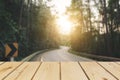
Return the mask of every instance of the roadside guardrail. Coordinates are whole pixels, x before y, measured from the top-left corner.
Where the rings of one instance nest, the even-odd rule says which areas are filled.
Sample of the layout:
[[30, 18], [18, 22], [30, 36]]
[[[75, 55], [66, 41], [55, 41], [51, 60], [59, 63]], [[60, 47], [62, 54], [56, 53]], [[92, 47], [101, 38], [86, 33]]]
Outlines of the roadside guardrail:
[[101, 61], [120, 61], [120, 58], [116, 58], [112, 57], [102, 56], [90, 54], [77, 52], [72, 50], [71, 48], [69, 51], [69, 52], [73, 54], [74, 54], [85, 57], [90, 58], [94, 60]]

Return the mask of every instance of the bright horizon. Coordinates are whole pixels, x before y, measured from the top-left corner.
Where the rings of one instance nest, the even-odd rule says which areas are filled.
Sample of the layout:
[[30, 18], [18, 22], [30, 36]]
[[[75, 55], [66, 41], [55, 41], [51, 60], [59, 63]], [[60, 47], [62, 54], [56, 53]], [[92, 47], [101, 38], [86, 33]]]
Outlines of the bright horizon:
[[73, 25], [71, 21], [70, 21], [68, 16], [66, 15], [62, 15], [64, 16], [60, 16], [56, 21], [57, 26], [58, 25], [59, 32], [62, 34], [69, 35], [71, 32], [73, 26], [71, 25]]
[[[68, 6], [69, 8], [71, 4], [71, 0], [52, 0], [49, 2], [47, 2], [47, 4], [50, 8], [52, 15], [53, 15], [57, 16], [56, 21], [56, 25], [57, 23], [58, 29], [60, 34], [69, 35], [70, 35], [71, 32], [73, 28], [74, 23], [70, 20], [69, 15], [66, 14], [67, 8]], [[95, 20], [99, 18], [98, 15], [99, 15], [97, 10], [94, 6], [94, 2], [92, 1], [90, 2], [91, 8], [91, 9], [95, 15], [96, 19], [95, 17]]]
[[72, 27], [72, 23], [69, 19], [69, 16], [65, 14], [65, 13], [67, 9], [67, 6], [68, 8], [71, 4], [71, 0], [53, 0], [47, 5], [51, 5], [50, 6], [52, 5], [51, 10], [51, 13], [56, 16], [57, 16], [56, 21], [56, 25], [57, 23], [58, 29], [60, 34], [69, 35], [71, 33]]

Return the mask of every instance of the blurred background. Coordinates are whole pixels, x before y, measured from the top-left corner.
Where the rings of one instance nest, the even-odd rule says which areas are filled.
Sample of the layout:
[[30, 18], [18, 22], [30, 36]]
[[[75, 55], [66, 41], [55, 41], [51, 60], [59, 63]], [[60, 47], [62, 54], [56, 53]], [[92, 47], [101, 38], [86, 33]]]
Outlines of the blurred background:
[[58, 48], [61, 46], [66, 46], [70, 47], [71, 50], [78, 52], [83, 52], [89, 54], [101, 56], [113, 57], [120, 58], [120, 0], [0, 0], [0, 60], [5, 60], [5, 44], [17, 42], [19, 44], [18, 57], [15, 59], [19, 61], [25, 57], [37, 51], [47, 49]]

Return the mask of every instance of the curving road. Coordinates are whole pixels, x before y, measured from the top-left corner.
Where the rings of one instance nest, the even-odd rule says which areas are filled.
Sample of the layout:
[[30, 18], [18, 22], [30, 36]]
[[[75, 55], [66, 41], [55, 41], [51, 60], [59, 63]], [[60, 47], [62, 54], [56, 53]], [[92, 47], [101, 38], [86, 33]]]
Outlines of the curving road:
[[60, 49], [52, 50], [41, 54], [37, 55], [30, 60], [31, 61], [93, 61], [93, 60], [79, 56], [69, 53], [68, 50], [70, 48], [63, 46], [61, 46]]

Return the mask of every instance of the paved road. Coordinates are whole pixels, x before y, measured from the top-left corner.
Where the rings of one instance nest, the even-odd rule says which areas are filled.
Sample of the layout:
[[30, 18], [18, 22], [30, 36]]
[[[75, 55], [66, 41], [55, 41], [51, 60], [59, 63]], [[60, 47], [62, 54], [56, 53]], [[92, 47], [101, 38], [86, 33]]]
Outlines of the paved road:
[[62, 46], [61, 45], [60, 49], [52, 50], [38, 55], [32, 58], [31, 61], [93, 61], [90, 59], [86, 58], [75, 55], [68, 52], [68, 49], [70, 48]]

